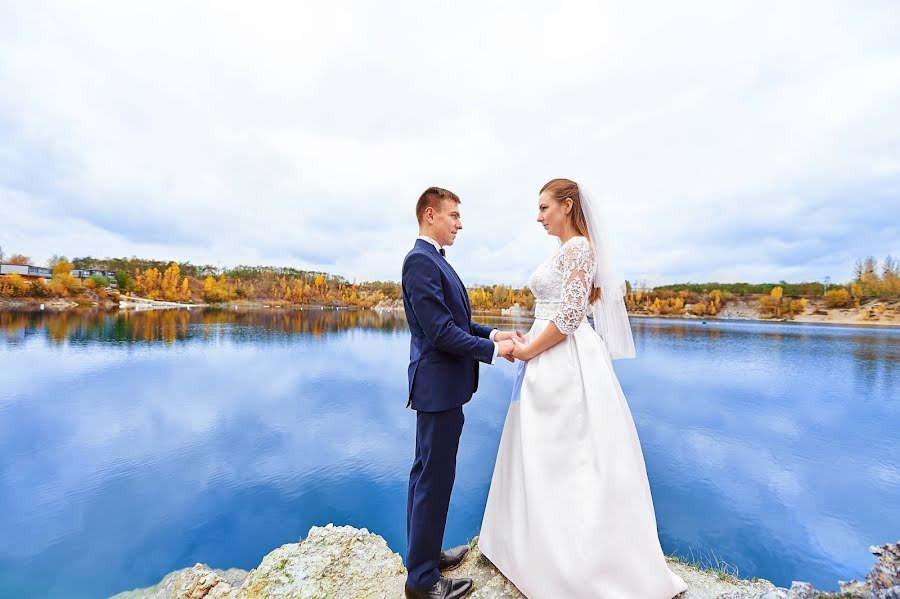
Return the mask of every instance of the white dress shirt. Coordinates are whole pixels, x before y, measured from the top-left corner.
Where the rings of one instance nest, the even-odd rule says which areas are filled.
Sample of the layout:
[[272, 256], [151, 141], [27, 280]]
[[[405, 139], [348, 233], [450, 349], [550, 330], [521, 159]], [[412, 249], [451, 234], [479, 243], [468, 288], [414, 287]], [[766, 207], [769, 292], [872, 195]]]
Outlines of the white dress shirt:
[[[498, 329], [493, 329], [490, 334], [489, 338], [494, 344], [494, 352], [490, 364], [493, 365], [499, 352], [499, 345], [494, 339], [495, 335], [498, 333]], [[428, 236], [419, 236], [416, 238], [425, 241], [431, 244], [440, 252], [442, 247], [437, 241], [432, 238]]]

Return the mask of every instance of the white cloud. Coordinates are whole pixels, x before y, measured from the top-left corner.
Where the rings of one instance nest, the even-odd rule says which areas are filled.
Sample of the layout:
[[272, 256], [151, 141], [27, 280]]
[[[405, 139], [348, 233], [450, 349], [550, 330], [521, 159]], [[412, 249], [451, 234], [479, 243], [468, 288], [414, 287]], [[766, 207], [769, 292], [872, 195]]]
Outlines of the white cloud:
[[627, 277], [651, 281], [847, 278], [856, 256], [900, 254], [900, 170], [900, 44], [896, 40], [900, 10], [894, 3], [703, 3], [649, 7], [620, 3], [402, 4], [265, 2], [252, 5], [212, 1], [191, 3], [39, 2], [3, 6], [0, 27], [0, 245], [44, 260], [51, 255], [139, 255], [224, 264], [265, 263], [324, 269], [356, 279], [399, 278], [400, 262], [416, 232], [412, 208], [420, 189], [437, 183], [461, 194], [465, 227], [451, 258], [468, 282], [523, 282], [553, 244], [532, 222], [537, 189], [555, 175], [580, 178], [605, 199], [617, 227], [612, 232]]

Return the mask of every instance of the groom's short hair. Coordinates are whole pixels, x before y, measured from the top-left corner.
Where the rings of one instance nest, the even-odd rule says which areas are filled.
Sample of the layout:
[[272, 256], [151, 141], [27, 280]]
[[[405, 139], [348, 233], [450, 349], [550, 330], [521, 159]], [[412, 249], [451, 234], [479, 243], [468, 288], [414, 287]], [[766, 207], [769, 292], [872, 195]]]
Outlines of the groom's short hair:
[[416, 216], [419, 223], [421, 224], [424, 216], [425, 210], [430, 207], [437, 210], [441, 203], [445, 201], [453, 201], [458, 204], [462, 202], [456, 194], [448, 190], [438, 187], [432, 186], [425, 190], [418, 199], [416, 206]]

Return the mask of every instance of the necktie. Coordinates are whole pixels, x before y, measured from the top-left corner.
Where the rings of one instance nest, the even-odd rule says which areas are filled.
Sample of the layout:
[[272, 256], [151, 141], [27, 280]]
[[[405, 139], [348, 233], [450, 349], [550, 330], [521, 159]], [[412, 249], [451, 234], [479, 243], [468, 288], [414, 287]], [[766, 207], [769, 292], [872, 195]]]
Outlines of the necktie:
[[446, 253], [443, 247], [439, 250], [439, 252], [442, 256], [446, 256]]

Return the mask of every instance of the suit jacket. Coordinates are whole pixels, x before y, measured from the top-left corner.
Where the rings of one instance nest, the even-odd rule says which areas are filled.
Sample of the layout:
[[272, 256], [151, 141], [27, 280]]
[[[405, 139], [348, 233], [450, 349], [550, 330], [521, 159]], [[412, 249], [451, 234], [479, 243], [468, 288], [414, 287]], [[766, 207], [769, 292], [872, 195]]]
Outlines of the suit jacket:
[[433, 245], [423, 240], [417, 240], [414, 247], [407, 255], [403, 263], [402, 278], [403, 301], [410, 332], [409, 398], [407, 406], [419, 411], [436, 412], [452, 409], [461, 406], [470, 400], [478, 385], [479, 361], [491, 363], [495, 347], [489, 336], [493, 329], [471, 321], [471, 307], [465, 287], [452, 267]]

